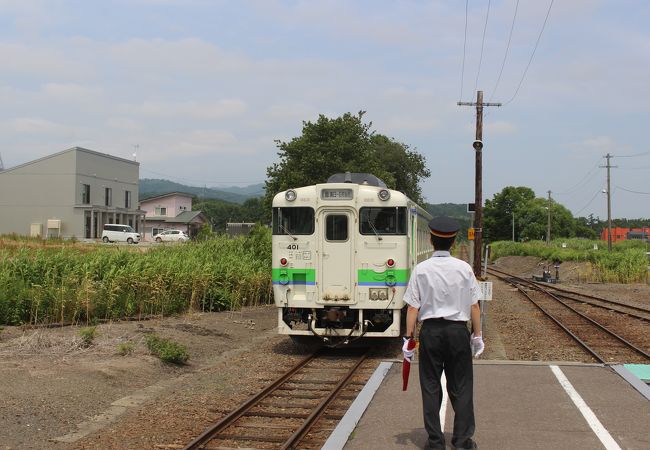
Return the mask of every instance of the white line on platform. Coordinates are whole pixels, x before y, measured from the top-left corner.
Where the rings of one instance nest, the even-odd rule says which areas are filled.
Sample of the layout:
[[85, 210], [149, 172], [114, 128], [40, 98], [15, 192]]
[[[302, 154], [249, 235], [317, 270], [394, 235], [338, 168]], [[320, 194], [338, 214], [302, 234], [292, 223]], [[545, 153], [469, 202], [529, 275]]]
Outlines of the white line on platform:
[[617, 443], [601, 423], [593, 412], [572, 385], [558, 366], [554, 365], [549, 366], [561, 385], [579, 410], [593, 431], [607, 450], [621, 450]]
[[347, 441], [350, 435], [354, 430], [373, 397], [392, 365], [392, 362], [381, 362], [373, 374], [346, 413], [328, 439], [325, 443], [321, 450], [339, 450], [343, 448]]

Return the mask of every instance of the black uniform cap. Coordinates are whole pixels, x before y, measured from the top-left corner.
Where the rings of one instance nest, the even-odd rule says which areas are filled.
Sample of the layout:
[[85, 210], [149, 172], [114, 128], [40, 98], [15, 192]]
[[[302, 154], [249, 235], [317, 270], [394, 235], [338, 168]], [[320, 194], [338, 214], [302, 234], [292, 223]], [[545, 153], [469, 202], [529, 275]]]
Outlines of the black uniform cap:
[[449, 217], [443, 216], [432, 218], [428, 224], [431, 234], [438, 237], [445, 238], [451, 238], [455, 237], [460, 227], [457, 221]]

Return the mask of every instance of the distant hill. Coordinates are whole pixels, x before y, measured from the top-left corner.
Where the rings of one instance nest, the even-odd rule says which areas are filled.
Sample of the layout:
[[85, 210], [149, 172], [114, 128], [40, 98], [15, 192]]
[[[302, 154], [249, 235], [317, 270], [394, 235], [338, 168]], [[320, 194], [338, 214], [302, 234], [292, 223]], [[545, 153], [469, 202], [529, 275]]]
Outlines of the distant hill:
[[242, 204], [249, 198], [259, 197], [264, 195], [264, 184], [259, 184], [242, 187], [208, 188], [185, 185], [167, 180], [161, 179], [141, 179], [139, 182], [139, 195], [141, 199], [153, 197], [171, 192], [181, 192], [194, 195], [201, 199], [218, 199], [234, 203]]

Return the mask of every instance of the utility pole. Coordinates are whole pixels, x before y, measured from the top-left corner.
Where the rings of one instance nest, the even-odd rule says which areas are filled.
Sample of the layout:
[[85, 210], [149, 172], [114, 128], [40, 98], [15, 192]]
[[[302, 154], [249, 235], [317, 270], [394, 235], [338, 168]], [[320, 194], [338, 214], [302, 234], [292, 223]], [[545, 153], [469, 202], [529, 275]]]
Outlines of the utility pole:
[[604, 156], [607, 160], [606, 166], [599, 166], [602, 168], [607, 168], [607, 185], [606, 189], [607, 193], [607, 202], [608, 224], [608, 239], [607, 237], [608, 245], [608, 252], [612, 252], [612, 242], [611, 211], [611, 194], [610, 171], [611, 168], [615, 168], [618, 166], [611, 166], [610, 159], [614, 157], [608, 153]]
[[501, 103], [483, 103], [483, 91], [477, 91], [477, 102], [457, 102], [458, 106], [476, 106], [476, 129], [475, 140], [473, 144], [475, 151], [475, 192], [474, 239], [474, 249], [473, 268], [475, 276], [479, 277], [482, 276], [481, 258], [482, 250], [482, 168], [482, 150], [483, 146], [482, 139], [483, 115], [483, 107], [490, 106], [501, 106]]
[[551, 190], [549, 190], [548, 192], [547, 190], [548, 196], [548, 214], [547, 233], [546, 242], [547, 246], [550, 246], [551, 240], [551, 225], [552, 207]]

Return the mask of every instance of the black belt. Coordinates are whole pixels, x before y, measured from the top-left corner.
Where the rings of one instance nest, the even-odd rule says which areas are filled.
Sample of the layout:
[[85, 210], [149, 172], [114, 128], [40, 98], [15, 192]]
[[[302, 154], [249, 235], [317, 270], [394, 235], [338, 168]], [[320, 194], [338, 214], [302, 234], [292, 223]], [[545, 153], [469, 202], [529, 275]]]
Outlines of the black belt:
[[428, 318], [430, 319], [425, 319], [424, 322], [437, 322], [456, 323], [461, 323], [465, 324], [467, 323], [466, 319], [465, 321], [461, 320], [461, 321], [454, 320], [450, 320], [443, 318]]

